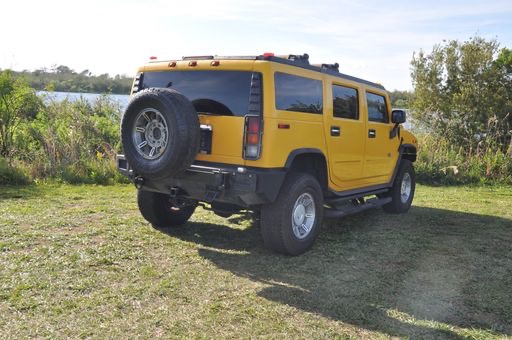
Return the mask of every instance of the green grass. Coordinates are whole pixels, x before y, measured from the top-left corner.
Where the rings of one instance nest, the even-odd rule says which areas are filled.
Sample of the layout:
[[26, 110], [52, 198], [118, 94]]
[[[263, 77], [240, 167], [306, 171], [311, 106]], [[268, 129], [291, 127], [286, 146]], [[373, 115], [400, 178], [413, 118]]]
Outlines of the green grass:
[[440, 188], [419, 186], [413, 208], [406, 215], [389, 215], [375, 209], [340, 220], [327, 221], [313, 249], [305, 255], [291, 258], [273, 254], [263, 248], [258, 228], [242, 215], [224, 219], [199, 209], [189, 223], [171, 236], [153, 230], [138, 214], [133, 186], [66, 186], [41, 185], [28, 187], [0, 187], [0, 335], [7, 338], [36, 337], [120, 337], [321, 338], [381, 338], [392, 337], [429, 338], [503, 338], [512, 336], [512, 187]]

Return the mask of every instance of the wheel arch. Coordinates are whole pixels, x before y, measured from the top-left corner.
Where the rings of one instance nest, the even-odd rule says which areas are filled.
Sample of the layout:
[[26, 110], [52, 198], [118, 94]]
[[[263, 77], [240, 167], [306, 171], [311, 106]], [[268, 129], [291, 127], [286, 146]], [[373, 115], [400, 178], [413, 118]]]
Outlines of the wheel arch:
[[400, 147], [401, 158], [404, 159], [410, 160], [411, 162], [415, 162], [417, 158], [417, 149], [415, 145], [411, 144], [402, 144]]
[[310, 174], [316, 178], [323, 190], [327, 190], [328, 186], [328, 171], [326, 158], [321, 150], [313, 148], [300, 148], [292, 151], [289, 155], [285, 164], [285, 168], [288, 173], [304, 172]]

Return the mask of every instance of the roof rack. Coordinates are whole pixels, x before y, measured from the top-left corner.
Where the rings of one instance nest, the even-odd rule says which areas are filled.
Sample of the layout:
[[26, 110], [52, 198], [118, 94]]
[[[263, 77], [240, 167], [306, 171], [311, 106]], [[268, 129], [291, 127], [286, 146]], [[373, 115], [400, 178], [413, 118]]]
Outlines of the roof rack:
[[309, 65], [309, 55], [306, 53], [302, 54], [304, 55], [288, 55], [288, 58], [286, 59], [297, 62], [305, 63]]
[[339, 72], [339, 64], [337, 63], [330, 64], [326, 63], [318, 64], [309, 64], [309, 55], [305, 53], [301, 55], [294, 54], [282, 55], [275, 55], [273, 53], [268, 52], [257, 56], [214, 56], [210, 55], [202, 56], [186, 56], [182, 57], [182, 60], [213, 60], [211, 59], [220, 60], [260, 60], [271, 61], [298, 67], [328, 74], [346, 79], [364, 83], [378, 88], [385, 89], [381, 84], [372, 82], [348, 75]]
[[324, 63], [320, 64], [314, 64], [312, 65], [318, 67], [322, 69], [327, 69], [334, 70], [339, 72], [339, 64], [337, 63], [330, 64]]
[[369, 81], [355, 77], [339, 72], [339, 63], [329, 64], [317, 64], [313, 65], [309, 63], [309, 55], [305, 54], [301, 56], [299, 55], [295, 55], [275, 56], [270, 53], [266, 53], [266, 54], [258, 56], [256, 60], [265, 60], [302, 68], [324, 73], [350, 80], [367, 84], [368, 85], [385, 90], [385, 88], [380, 84]]
[[212, 55], [207, 55], [203, 56], [184, 56], [183, 55], [182, 60], [210, 60], [214, 59], [214, 56]]

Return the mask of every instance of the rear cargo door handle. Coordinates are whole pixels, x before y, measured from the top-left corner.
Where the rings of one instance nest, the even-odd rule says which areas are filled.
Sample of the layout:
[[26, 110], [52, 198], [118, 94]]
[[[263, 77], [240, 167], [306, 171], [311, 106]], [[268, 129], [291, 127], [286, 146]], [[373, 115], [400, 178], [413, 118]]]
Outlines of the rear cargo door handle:
[[340, 127], [336, 126], [331, 126], [331, 128], [330, 132], [331, 136], [340, 136], [341, 131]]
[[376, 133], [375, 129], [369, 129], [368, 133], [368, 137], [370, 138], [374, 138], [376, 137]]

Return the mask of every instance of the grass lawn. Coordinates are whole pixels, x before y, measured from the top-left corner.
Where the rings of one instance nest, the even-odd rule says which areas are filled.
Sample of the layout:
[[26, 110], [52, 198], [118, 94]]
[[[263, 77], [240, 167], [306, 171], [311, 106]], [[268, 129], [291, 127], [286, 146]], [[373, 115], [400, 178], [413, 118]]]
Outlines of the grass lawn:
[[361, 338], [409, 337], [414, 338], [503, 338], [512, 336], [512, 187], [440, 188], [420, 186], [410, 212], [404, 215], [388, 215], [379, 210], [372, 210], [340, 220], [327, 221], [312, 251], [298, 257], [283, 257], [263, 249], [258, 227], [242, 215], [224, 219], [199, 209], [190, 222], [171, 236], [155, 231], [139, 216], [133, 186], [66, 186], [40, 185], [29, 187], [0, 187], [0, 337], [172, 337]]

